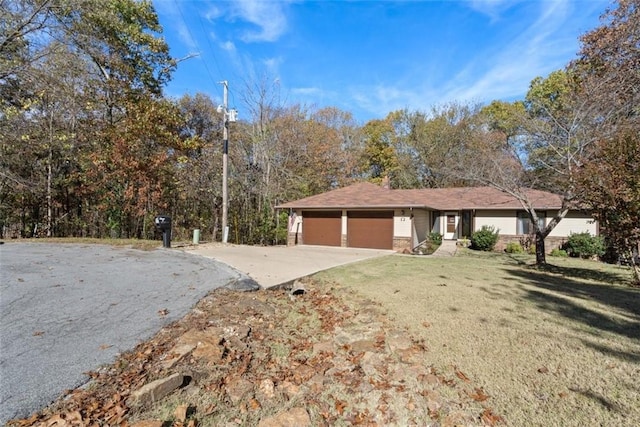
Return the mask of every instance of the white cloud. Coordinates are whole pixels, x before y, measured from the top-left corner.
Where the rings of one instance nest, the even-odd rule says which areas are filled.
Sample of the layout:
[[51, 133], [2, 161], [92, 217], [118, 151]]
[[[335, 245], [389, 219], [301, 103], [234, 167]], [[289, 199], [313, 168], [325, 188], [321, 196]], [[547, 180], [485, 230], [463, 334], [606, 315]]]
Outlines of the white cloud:
[[[404, 108], [415, 110], [428, 111], [431, 107], [454, 101], [465, 102], [489, 102], [495, 99], [508, 100], [522, 98], [527, 91], [531, 80], [538, 76], [545, 76], [557, 69], [564, 67], [577, 50], [578, 42], [576, 35], [580, 21], [575, 19], [578, 12], [573, 8], [586, 6], [581, 2], [577, 4], [563, 1], [545, 1], [526, 4], [536, 14], [530, 24], [522, 29], [516, 37], [508, 39], [501, 45], [492, 45], [489, 50], [481, 49], [468, 59], [461, 69], [444, 82], [429, 81], [423, 76], [405, 81], [399, 81], [391, 85], [354, 86], [349, 89], [351, 98], [358, 108], [381, 117], [392, 111]], [[484, 6], [498, 8], [502, 2], [477, 1]], [[603, 8], [601, 4], [589, 5], [596, 10]]]
[[199, 51], [198, 43], [191, 34], [183, 16], [184, 12], [179, 6], [178, 2], [166, 0], [154, 0], [154, 7], [164, 15], [170, 17], [170, 24], [164, 23], [165, 31], [167, 26], [172, 26], [173, 29], [169, 31], [175, 31], [178, 35], [181, 42], [189, 51]]
[[232, 53], [236, 52], [236, 48], [235, 44], [231, 41], [227, 41], [225, 42], [219, 44], [219, 45], [221, 49], [226, 51], [232, 54]]
[[492, 22], [496, 22], [500, 20], [502, 14], [508, 9], [514, 6], [518, 2], [513, 0], [470, 0], [469, 5], [472, 9], [487, 16], [491, 18]]
[[271, 58], [267, 58], [261, 61], [263, 64], [268, 74], [274, 76], [278, 76], [279, 74], [279, 68], [282, 63], [283, 63], [283, 59], [280, 57], [275, 57]]
[[295, 88], [291, 89], [291, 93], [294, 95], [303, 96], [310, 96], [317, 97], [322, 95], [322, 91], [320, 88], [316, 87], [298, 87], [300, 88]]
[[287, 21], [285, 13], [285, 8], [289, 2], [285, 1], [244, 0], [243, 0], [236, 0], [232, 6], [232, 13], [235, 17], [251, 23], [260, 28], [256, 31], [246, 30], [240, 38], [246, 42], [258, 42], [262, 41], [273, 42], [277, 40], [287, 29]]
[[558, 44], [558, 41], [562, 36], [562, 28], [572, 16], [572, 11], [566, 2], [555, 2], [548, 1], [538, 3], [541, 9], [536, 20], [517, 37], [492, 52], [481, 52], [485, 58], [483, 62], [492, 64], [478, 76], [480, 59], [476, 58], [475, 63], [469, 65], [475, 71], [459, 74], [451, 83], [455, 86], [443, 94], [447, 99], [465, 101], [478, 100], [487, 101], [492, 99], [509, 98], [521, 95], [527, 90], [529, 82], [538, 75], [545, 75], [552, 71], [563, 66], [563, 59], [569, 57], [576, 47], [575, 36]]

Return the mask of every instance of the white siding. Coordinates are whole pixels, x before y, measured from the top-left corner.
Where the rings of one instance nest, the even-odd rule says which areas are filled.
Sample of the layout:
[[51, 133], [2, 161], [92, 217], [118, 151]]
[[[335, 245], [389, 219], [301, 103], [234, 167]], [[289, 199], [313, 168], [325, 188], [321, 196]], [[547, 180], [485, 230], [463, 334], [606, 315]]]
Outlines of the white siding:
[[[567, 237], [572, 233], [588, 232], [592, 235], [597, 235], [597, 223], [593, 220], [591, 216], [578, 212], [569, 212], [566, 217], [561, 220], [551, 232], [548, 236], [557, 237]], [[547, 221], [551, 220], [548, 216]]]
[[347, 235], [347, 218], [348, 220], [347, 212], [346, 210], [342, 210], [341, 223], [341, 234], [343, 235]]
[[394, 237], [411, 237], [411, 221], [409, 215], [409, 210], [395, 210], [394, 215], [394, 223], [393, 227], [394, 231], [393, 233]]
[[485, 225], [494, 227], [499, 230], [499, 234], [504, 235], [516, 235], [516, 210], [510, 210], [501, 211], [495, 210], [493, 211], [483, 210], [476, 211], [474, 231], [480, 230]]

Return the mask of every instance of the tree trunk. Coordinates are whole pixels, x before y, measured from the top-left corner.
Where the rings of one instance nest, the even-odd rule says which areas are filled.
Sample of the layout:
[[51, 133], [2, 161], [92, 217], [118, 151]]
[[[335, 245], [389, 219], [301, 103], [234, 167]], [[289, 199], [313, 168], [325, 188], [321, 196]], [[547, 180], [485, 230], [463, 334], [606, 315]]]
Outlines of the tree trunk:
[[535, 241], [536, 249], [536, 265], [541, 266], [546, 264], [546, 258], [544, 234], [539, 231], [536, 234], [536, 243]]
[[[632, 283], [636, 286], [640, 286], [640, 266], [637, 261], [638, 258], [636, 256], [635, 250], [630, 250], [628, 251], [628, 255], [630, 262], [630, 266], [632, 271], [634, 283]], [[637, 255], [640, 256], [640, 250]]]

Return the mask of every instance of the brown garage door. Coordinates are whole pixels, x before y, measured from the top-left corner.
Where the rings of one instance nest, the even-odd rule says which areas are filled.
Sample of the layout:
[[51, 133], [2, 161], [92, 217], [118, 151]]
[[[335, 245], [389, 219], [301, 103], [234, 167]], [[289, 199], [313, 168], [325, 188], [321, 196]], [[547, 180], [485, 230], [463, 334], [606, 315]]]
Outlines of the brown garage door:
[[312, 245], [335, 246], [341, 246], [341, 211], [302, 211], [303, 223], [303, 244]]
[[393, 245], [393, 211], [353, 211], [348, 213], [347, 226], [347, 241], [349, 247], [353, 247], [383, 249], [392, 249]]

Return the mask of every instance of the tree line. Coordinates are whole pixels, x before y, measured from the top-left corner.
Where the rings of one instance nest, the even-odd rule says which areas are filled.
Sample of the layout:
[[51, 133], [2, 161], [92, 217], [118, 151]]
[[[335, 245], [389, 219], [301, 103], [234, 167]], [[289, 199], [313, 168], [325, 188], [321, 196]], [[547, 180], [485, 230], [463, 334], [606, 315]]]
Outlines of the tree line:
[[[360, 125], [349, 112], [330, 107], [320, 108], [282, 102], [277, 84], [267, 76], [241, 84], [244, 119], [230, 125], [229, 240], [236, 243], [271, 244], [285, 241], [287, 213], [274, 210], [278, 203], [316, 194], [360, 180], [378, 182], [388, 176], [395, 189], [487, 184], [517, 197], [529, 215], [535, 236], [538, 262], [544, 263], [544, 239], [570, 209], [593, 208], [614, 253], [629, 257], [640, 240], [640, 144], [639, 140], [640, 36], [639, 0], [620, 0], [602, 15], [602, 25], [582, 35], [578, 57], [563, 69], [532, 80], [525, 99], [514, 102], [494, 101], [485, 105], [453, 102], [424, 111], [400, 110]], [[171, 57], [151, 2], [132, 0], [0, 0], [0, 237], [69, 236], [154, 238], [153, 218], [159, 214], [171, 215], [177, 235], [185, 237], [191, 229], [200, 228], [207, 239], [221, 239], [222, 117], [209, 95], [197, 93], [170, 100], [161, 91], [180, 61]], [[562, 195], [563, 205], [543, 229], [538, 226], [538, 215], [526, 197], [526, 187], [548, 190]]]

